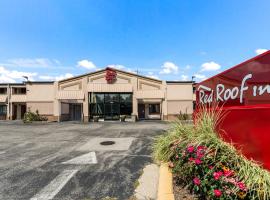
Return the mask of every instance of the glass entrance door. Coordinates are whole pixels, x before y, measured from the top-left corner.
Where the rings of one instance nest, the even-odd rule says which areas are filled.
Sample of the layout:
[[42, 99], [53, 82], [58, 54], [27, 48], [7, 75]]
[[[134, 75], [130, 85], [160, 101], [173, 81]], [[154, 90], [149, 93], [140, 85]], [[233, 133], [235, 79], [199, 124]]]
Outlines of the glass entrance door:
[[98, 117], [103, 118], [106, 120], [118, 120], [120, 117], [120, 115], [126, 115], [127, 117], [131, 116], [132, 110], [132, 93], [89, 93], [89, 107], [90, 119], [94, 116], [100, 116]]
[[119, 94], [113, 93], [107, 93], [109, 94], [105, 94], [105, 106], [104, 119], [107, 120], [118, 120], [120, 116], [120, 109], [119, 98]]
[[120, 107], [119, 103], [113, 102], [109, 102], [111, 103], [106, 103], [105, 106], [105, 114], [104, 119], [107, 120], [119, 120], [120, 114]]

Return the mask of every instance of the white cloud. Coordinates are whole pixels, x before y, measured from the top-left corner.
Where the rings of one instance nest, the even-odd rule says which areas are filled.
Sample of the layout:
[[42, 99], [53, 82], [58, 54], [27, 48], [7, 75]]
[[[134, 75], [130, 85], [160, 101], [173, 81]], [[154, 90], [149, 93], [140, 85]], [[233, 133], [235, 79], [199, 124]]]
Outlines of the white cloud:
[[49, 67], [62, 64], [57, 60], [55, 59], [51, 60], [46, 58], [17, 58], [13, 59], [9, 59], [7, 65], [22, 67]]
[[77, 62], [77, 66], [85, 68], [91, 70], [95, 70], [96, 69], [96, 65], [91, 61], [85, 59]]
[[117, 64], [109, 64], [111, 65], [107, 65], [107, 67], [121, 70], [125, 69], [125, 66]]
[[70, 73], [66, 73], [66, 74], [58, 76], [55, 77], [55, 78], [57, 81], [65, 79], [71, 78], [74, 76]]
[[37, 76], [37, 73], [29, 72], [24, 72], [13, 70], [7, 70], [5, 67], [1, 66], [0, 67], [0, 82], [3, 83], [14, 83], [18, 81], [21, 81], [26, 80], [22, 77], [24, 76], [28, 77], [29, 80], [33, 81], [35, 76]]
[[146, 76], [150, 78], [156, 79], [160, 79], [159, 78], [156, 74], [155, 76], [153, 72], [148, 72], [148, 74]]
[[178, 73], [178, 69], [179, 67], [173, 63], [171, 62], [166, 62], [161, 66], [162, 70], [158, 73], [163, 74], [169, 74], [173, 73], [176, 74]]
[[184, 69], [184, 70], [188, 71], [187, 70], [191, 69], [191, 66], [190, 65], [186, 65]]
[[182, 82], [183, 81], [187, 81], [189, 76], [187, 75], [181, 75]]
[[205, 75], [201, 74], [194, 74], [195, 78], [196, 78], [200, 80], [205, 80], [207, 77]]
[[111, 64], [107, 65], [107, 67], [116, 69], [120, 70], [124, 70], [124, 71], [132, 73], [137, 74], [137, 71], [130, 68], [127, 68], [126, 66], [118, 64]]
[[43, 75], [39, 76], [39, 79], [46, 81], [57, 81], [65, 79], [72, 78], [73, 76], [72, 74], [68, 73], [65, 74], [57, 76], [46, 76], [48, 75], [42, 76]]
[[53, 76], [52, 76], [43, 75], [39, 76], [39, 79], [46, 81], [51, 81], [55, 80], [55, 77]]
[[219, 64], [212, 61], [211, 62], [207, 62], [202, 64], [201, 69], [201, 71], [215, 71], [220, 69], [221, 67]]
[[269, 50], [265, 49], [256, 49], [255, 52], [257, 55], [264, 53]]

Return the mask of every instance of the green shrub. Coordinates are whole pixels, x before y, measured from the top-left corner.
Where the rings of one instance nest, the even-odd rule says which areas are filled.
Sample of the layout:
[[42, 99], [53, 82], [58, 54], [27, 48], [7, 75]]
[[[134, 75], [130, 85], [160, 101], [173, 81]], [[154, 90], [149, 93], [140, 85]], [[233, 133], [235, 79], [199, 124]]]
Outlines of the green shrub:
[[180, 120], [188, 120], [189, 119], [189, 115], [187, 113], [187, 109], [185, 113], [182, 113], [181, 110], [177, 116], [177, 119]]
[[174, 174], [189, 188], [191, 192], [197, 194], [202, 199], [257, 199], [270, 200], [270, 175], [268, 171], [264, 169], [257, 163], [248, 159], [239, 152], [233, 145], [223, 141], [215, 131], [216, 126], [223, 117], [224, 114], [220, 113], [215, 110], [209, 111], [205, 111], [198, 113], [195, 125], [185, 125], [180, 122], [176, 122], [171, 130], [166, 134], [157, 138], [153, 146], [154, 150], [153, 156], [157, 162], [169, 162]]
[[36, 113], [32, 112], [29, 110], [24, 114], [23, 122], [24, 120], [24, 123], [36, 121], [47, 121], [48, 119], [46, 117], [40, 116], [38, 110], [36, 110]]

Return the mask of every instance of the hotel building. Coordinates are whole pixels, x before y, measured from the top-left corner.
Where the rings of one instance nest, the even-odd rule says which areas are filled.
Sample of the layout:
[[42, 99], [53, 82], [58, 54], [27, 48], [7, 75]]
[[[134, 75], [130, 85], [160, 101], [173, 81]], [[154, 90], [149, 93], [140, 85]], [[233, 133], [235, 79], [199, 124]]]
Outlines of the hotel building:
[[106, 69], [59, 81], [51, 82], [29, 82], [6, 84], [4, 83], [0, 84], [0, 120], [18, 120], [23, 118], [25, 112], [30, 111], [34, 112], [38, 111], [39, 114], [47, 117], [49, 121], [63, 121], [72, 120], [89, 122], [94, 116], [98, 116], [102, 119], [107, 120], [118, 120], [121, 114], [133, 119], [149, 119], [172, 120], [176, 118], [180, 112], [191, 115], [193, 112], [194, 99], [193, 90], [193, 81], [163, 81], [116, 69], [106, 68]]

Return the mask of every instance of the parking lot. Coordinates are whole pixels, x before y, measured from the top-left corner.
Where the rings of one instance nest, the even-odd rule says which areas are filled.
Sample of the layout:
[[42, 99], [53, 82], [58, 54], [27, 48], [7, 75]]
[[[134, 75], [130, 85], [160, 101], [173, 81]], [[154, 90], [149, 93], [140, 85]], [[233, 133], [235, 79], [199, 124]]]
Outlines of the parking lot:
[[[18, 200], [26, 199], [37, 200], [59, 199], [68, 200], [99, 200], [105, 197], [114, 197], [119, 200], [126, 199], [133, 195], [135, 183], [141, 174], [143, 167], [152, 162], [151, 157], [151, 144], [154, 137], [164, 132], [169, 126], [166, 122], [157, 121], [155, 122], [140, 122], [136, 123], [104, 122], [84, 124], [68, 122], [59, 123], [37, 124], [23, 124], [19, 122], [0, 122], [0, 199], [7, 200], [15, 199]], [[99, 145], [105, 141], [113, 141], [114, 145]]]

